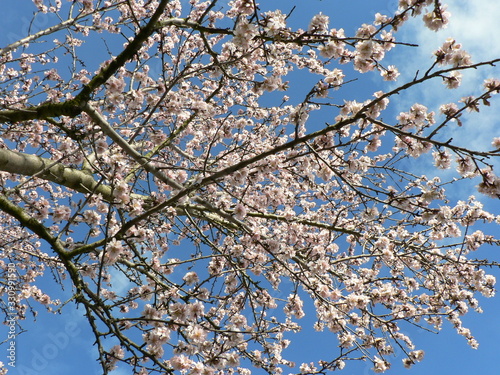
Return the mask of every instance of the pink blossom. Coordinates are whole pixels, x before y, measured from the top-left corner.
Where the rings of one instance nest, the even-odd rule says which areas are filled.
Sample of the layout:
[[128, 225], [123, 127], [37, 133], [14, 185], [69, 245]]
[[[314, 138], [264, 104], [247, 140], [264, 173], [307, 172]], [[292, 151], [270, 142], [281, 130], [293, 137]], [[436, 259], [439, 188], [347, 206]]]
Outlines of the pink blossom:
[[339, 86], [343, 83], [343, 79], [345, 76], [341, 70], [337, 68], [336, 68], [331, 71], [328, 72], [324, 80], [327, 83], [335, 87]]
[[124, 249], [123, 245], [120, 241], [113, 238], [108, 242], [106, 247], [105, 250], [105, 261], [107, 264], [111, 264], [115, 263], [122, 253]]
[[184, 355], [176, 355], [178, 356], [174, 356], [170, 361], [170, 364], [174, 370], [185, 370], [189, 369], [192, 363], [192, 362], [189, 358]]
[[95, 226], [100, 224], [102, 218], [103, 217], [96, 212], [97, 211], [91, 210], [86, 210], [83, 214], [83, 220], [88, 224], [92, 226]]
[[309, 24], [308, 31], [312, 32], [323, 33], [328, 32], [329, 17], [320, 13], [313, 17]]
[[452, 71], [448, 77], [444, 77], [444, 82], [449, 89], [454, 89], [459, 87], [461, 83], [462, 78], [462, 74], [461, 73], [457, 71]]
[[198, 282], [199, 280], [199, 278], [196, 272], [192, 271], [187, 273], [186, 274], [183, 278], [183, 279], [188, 285], [192, 285]]
[[[202, 375], [299, 372], [312, 373], [341, 370], [349, 358], [364, 358], [377, 373], [388, 370], [396, 352], [406, 353], [405, 368], [423, 360], [424, 355], [403, 332], [406, 324], [443, 329], [446, 321], [475, 348], [479, 344], [461, 319], [472, 310], [481, 312], [478, 296], [494, 296], [496, 278], [486, 273], [493, 262], [474, 255], [481, 247], [499, 242], [494, 226], [500, 224], [500, 215], [486, 211], [491, 202], [470, 196], [466, 179], [475, 178], [478, 192], [494, 199], [500, 198], [500, 177], [495, 175], [500, 139], [491, 133], [492, 143], [477, 150], [466, 138], [475, 113], [496, 103], [492, 97], [500, 92], [500, 80], [490, 77], [460, 100], [432, 101], [440, 95], [421, 95], [427, 83], [443, 80], [434, 90], [459, 89], [467, 71], [489, 69], [496, 60], [473, 62], [471, 57], [454, 38], [446, 39], [423, 66], [389, 65], [385, 56], [407, 50], [417, 34], [396, 33], [412, 18], [424, 18], [418, 25], [438, 31], [452, 21], [445, 7], [432, 0], [399, 0], [393, 13], [373, 14], [372, 21], [350, 29], [330, 29], [331, 10], [304, 18], [309, 2], [297, 2], [297, 9], [270, 10], [274, 3], [260, 4], [252, 0], [208, 1], [102, 1], [80, 0], [73, 3], [75, 20], [67, 19], [60, 0], [34, 2], [38, 11], [54, 13], [58, 22], [39, 29], [40, 13], [32, 15], [33, 35], [25, 35], [0, 50], [0, 120], [3, 130], [0, 139], [0, 233], [2, 292], [19, 320], [44, 311], [65, 311], [58, 298], [68, 297], [61, 287], [70, 290], [101, 338], [100, 361], [105, 373], [119, 366], [142, 375], [168, 372]], [[314, 319], [313, 329], [330, 336], [339, 352], [317, 358], [317, 362], [293, 363], [287, 350], [309, 311]], [[105, 47], [99, 54], [88, 54], [85, 45]], [[413, 97], [416, 92], [422, 100], [397, 110]]]
[[257, 27], [253, 24], [248, 23], [248, 20], [243, 19], [238, 22], [235, 28], [234, 33], [235, 38], [234, 39], [234, 43], [238, 46], [243, 49], [248, 49], [253, 38], [257, 35], [258, 31]]
[[[329, 59], [334, 58], [336, 59], [341, 57], [344, 53], [344, 43], [333, 40], [329, 42], [325, 45], [318, 48], [320, 52], [320, 55], [324, 57]], [[343, 30], [341, 29], [336, 32], [336, 36], [341, 37], [339, 38], [343, 37]]]
[[394, 65], [390, 65], [387, 69], [383, 69], [381, 72], [382, 77], [387, 81], [395, 81], [400, 74], [397, 69]]
[[241, 220], [246, 216], [247, 212], [247, 211], [244, 205], [240, 203], [238, 203], [235, 207], [234, 211], [234, 215], [236, 219]]
[[57, 206], [54, 210], [52, 218], [54, 222], [58, 222], [65, 221], [69, 219], [71, 214], [71, 210], [69, 207], [65, 206]]
[[265, 22], [266, 26], [264, 28], [268, 35], [273, 36], [277, 35], [286, 28], [286, 17], [282, 14], [280, 10], [270, 11], [265, 14]]
[[500, 149], [500, 137], [495, 137], [491, 143], [494, 148], [496, 149]]
[[451, 160], [452, 162], [451, 156], [448, 152], [444, 151], [436, 151], [432, 153], [432, 154], [434, 158], [434, 165], [440, 169], [449, 169], [451, 165]]
[[113, 193], [114, 196], [118, 202], [118, 203], [122, 203], [127, 204], [130, 200], [130, 198], [129, 187], [125, 181], [121, 180], [114, 186]]
[[241, 14], [245, 15], [249, 15], [253, 14], [254, 10], [254, 2], [250, 0], [232, 0], [228, 5], [232, 6], [231, 11], [227, 13], [231, 14], [234, 12], [235, 15], [239, 15]]
[[446, 7], [439, 7], [439, 9], [433, 11], [428, 13], [423, 16], [423, 20], [426, 26], [433, 31], [437, 31], [447, 26], [449, 21], [450, 13], [446, 11]]
[[386, 371], [389, 367], [387, 362], [383, 360], [376, 356], [375, 355], [374, 361], [374, 365], [373, 369], [375, 373], [382, 373]]

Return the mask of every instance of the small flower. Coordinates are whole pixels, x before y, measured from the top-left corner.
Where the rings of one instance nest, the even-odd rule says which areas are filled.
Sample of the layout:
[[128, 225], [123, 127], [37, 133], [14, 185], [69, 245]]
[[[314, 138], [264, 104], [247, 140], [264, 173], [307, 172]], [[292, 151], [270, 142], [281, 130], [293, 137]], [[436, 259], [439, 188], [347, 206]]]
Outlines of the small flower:
[[101, 215], [99, 215], [96, 211], [92, 210], [86, 210], [83, 214], [83, 218], [84, 222], [85, 222], [91, 226], [96, 226], [100, 224], [101, 219]]
[[323, 15], [320, 11], [320, 13], [314, 16], [311, 21], [308, 28], [308, 31], [313, 32], [324, 33], [328, 31], [329, 17], [325, 15]]
[[496, 149], [500, 149], [500, 137], [495, 137], [492, 142], [492, 146]]
[[437, 168], [442, 169], [449, 169], [451, 165], [451, 160], [452, 162], [451, 156], [448, 152], [444, 151], [436, 151], [432, 153], [432, 154], [434, 158], [434, 164]]
[[191, 285], [197, 283], [199, 280], [199, 278], [196, 272], [187, 272], [183, 278], [183, 280], [187, 283], [185, 284]]
[[338, 88], [337, 86], [339, 86], [343, 83], [343, 79], [345, 76], [341, 70], [337, 68], [336, 68], [331, 71], [328, 72], [324, 80], [327, 83]]
[[108, 149], [108, 145], [106, 141], [107, 140], [100, 138], [102, 139], [98, 139], [95, 144], [95, 150], [97, 155], [101, 155]]
[[484, 82], [484, 86], [486, 90], [491, 91], [493, 92], [491, 93], [499, 93], [500, 91], [500, 80], [491, 78], [492, 79], [486, 79]]
[[415, 361], [418, 362], [422, 361], [424, 357], [424, 353], [425, 354], [423, 350], [418, 350], [408, 353], [410, 354], [410, 358]]
[[58, 222], [65, 221], [69, 220], [71, 212], [70, 208], [66, 206], [57, 206], [54, 210], [52, 218], [54, 222]]
[[105, 257], [104, 259], [106, 264], [114, 264], [122, 253], [124, 249], [122, 243], [114, 238], [112, 240], [108, 242], [107, 247], [106, 245]]
[[239, 220], [241, 220], [246, 216], [247, 212], [247, 211], [244, 205], [240, 203], [239, 203], [235, 206], [234, 213], [234, 217]]
[[170, 360], [170, 364], [174, 370], [186, 370], [190, 367], [192, 362], [189, 358], [184, 355], [177, 355], [179, 356], [175, 356]]
[[248, 22], [246, 19], [241, 19], [238, 23], [235, 28], [234, 33], [234, 37], [233, 41], [236, 45], [245, 50], [249, 48], [250, 43], [253, 38], [257, 35], [258, 31], [257, 26]]
[[449, 76], [443, 78], [445, 84], [447, 88], [452, 89], [458, 88], [460, 86], [462, 78], [462, 74], [461, 73], [457, 71], [452, 71]]
[[119, 181], [114, 187], [113, 191], [113, 195], [119, 203], [127, 204], [130, 200], [130, 194], [129, 187], [125, 181]]
[[430, 30], [437, 31], [447, 26], [449, 21], [450, 13], [446, 11], [446, 7], [440, 7], [440, 8], [428, 13], [423, 16], [423, 20], [425, 24]]
[[382, 373], [386, 371], [389, 367], [387, 362], [383, 360], [376, 356], [375, 355], [374, 362], [374, 367], [373, 369], [375, 373]]
[[400, 74], [397, 69], [394, 65], [390, 65], [387, 69], [382, 70], [381, 74], [385, 81], [395, 81], [398, 79], [397, 78]]
[[279, 33], [286, 28], [286, 15], [282, 14], [280, 10], [273, 11], [265, 13], [265, 19], [266, 23], [264, 29], [269, 36], [275, 36], [279, 34]]

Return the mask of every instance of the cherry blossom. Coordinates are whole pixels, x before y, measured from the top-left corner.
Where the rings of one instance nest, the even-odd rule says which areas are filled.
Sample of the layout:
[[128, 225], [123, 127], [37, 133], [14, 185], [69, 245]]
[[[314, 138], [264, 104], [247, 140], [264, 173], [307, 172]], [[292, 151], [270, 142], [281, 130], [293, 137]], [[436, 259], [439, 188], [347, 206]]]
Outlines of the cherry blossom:
[[[467, 142], [467, 129], [477, 113], [497, 104], [500, 80], [488, 77], [472, 92], [461, 84], [470, 71], [481, 71], [500, 62], [500, 58], [476, 62], [455, 38], [444, 39], [429, 60], [405, 82], [405, 65], [394, 64], [389, 56], [418, 47], [398, 34], [412, 17], [428, 30], [442, 29], [454, 20], [444, 2], [431, 0], [400, 0], [394, 12], [376, 13], [352, 32], [338, 27], [337, 14], [327, 9], [307, 19], [272, 2], [233, 1], [34, 1], [29, 16], [35, 21], [49, 14], [50, 26], [0, 47], [0, 236], [3, 313], [15, 313], [20, 326], [35, 313], [65, 312], [68, 304], [75, 304], [89, 326], [97, 359], [104, 375], [117, 369], [143, 375], [155, 373], [198, 374], [324, 374], [349, 368], [353, 359], [364, 359], [376, 374], [389, 370], [397, 350], [404, 367], [418, 366], [425, 353], [404, 333], [409, 325], [438, 332], [448, 323], [473, 349], [480, 345], [462, 319], [468, 312], [481, 312], [478, 296], [494, 297], [496, 280], [490, 269], [499, 265], [481, 255], [500, 241], [494, 231], [500, 220], [483, 202], [500, 198], [500, 178], [497, 174], [500, 139], [495, 133], [480, 147]], [[290, 353], [297, 331], [329, 334], [330, 355], [297, 361]], [[419, 90], [434, 82], [446, 92], [459, 93], [444, 103], [400, 100], [405, 93]], [[464, 196], [474, 185], [480, 196]], [[84, 47], [106, 44], [91, 53]]]

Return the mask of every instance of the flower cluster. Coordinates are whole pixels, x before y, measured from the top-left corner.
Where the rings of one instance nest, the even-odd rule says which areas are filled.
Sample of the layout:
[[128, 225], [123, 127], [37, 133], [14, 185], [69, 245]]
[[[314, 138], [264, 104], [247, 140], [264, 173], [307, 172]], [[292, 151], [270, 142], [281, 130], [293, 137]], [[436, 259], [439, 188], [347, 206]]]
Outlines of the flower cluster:
[[[452, 38], [445, 41], [419, 75], [407, 82], [400, 82], [404, 66], [386, 64], [388, 52], [401, 50], [397, 32], [412, 17], [422, 18], [422, 26], [436, 31], [450, 23], [450, 14], [439, 0], [400, 0], [395, 14], [380, 14], [351, 33], [340, 28], [326, 10], [308, 20], [272, 7], [274, 3], [236, 0], [226, 2], [193, 0], [104, 2], [80, 1], [71, 3], [34, 1], [34, 26], [41, 12], [53, 13], [51, 27], [0, 49], [0, 252], [0, 275], [8, 282], [0, 284], [0, 294], [22, 320], [40, 308], [52, 311], [73, 284], [74, 299], [89, 321], [102, 373], [126, 366], [136, 373], [235, 374], [298, 372], [320, 374], [349, 368], [349, 358], [364, 357], [376, 373], [387, 371], [397, 350], [404, 353], [403, 366], [411, 367], [424, 359], [424, 352], [403, 333], [407, 324], [438, 331], [448, 322], [474, 348], [479, 344], [461, 319], [470, 311], [481, 311], [477, 296], [494, 296], [496, 279], [487, 269], [496, 263], [474, 258], [476, 252], [500, 242], [486, 227], [500, 222], [476, 197], [460, 197], [474, 178], [479, 192], [491, 198], [500, 198], [500, 179], [496, 173], [500, 137], [493, 133], [482, 151], [456, 141], [467, 130], [470, 116], [493, 104], [500, 89], [499, 79], [487, 79], [476, 93], [467, 92], [456, 102], [403, 104], [399, 95], [428, 81], [443, 81], [445, 88], [464, 90], [460, 83], [468, 70], [493, 65], [496, 60], [473, 64], [470, 55]], [[296, 364], [286, 354], [295, 332], [308, 329], [327, 332], [338, 351], [327, 358], [312, 358]], [[86, 57], [84, 47], [105, 40], [108, 48]], [[16, 277], [16, 287], [7, 281]]]
[[448, 38], [442, 46], [437, 50], [433, 53], [436, 57], [436, 61], [441, 65], [451, 65], [455, 67], [471, 65], [472, 61], [470, 56], [467, 52], [462, 49], [462, 44], [458, 43], [452, 38]]

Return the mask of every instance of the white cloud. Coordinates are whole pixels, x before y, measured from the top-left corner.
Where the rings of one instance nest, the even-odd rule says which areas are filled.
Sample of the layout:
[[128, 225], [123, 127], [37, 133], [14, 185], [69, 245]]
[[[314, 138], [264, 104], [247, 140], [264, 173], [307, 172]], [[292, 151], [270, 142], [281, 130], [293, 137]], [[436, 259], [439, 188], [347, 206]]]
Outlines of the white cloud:
[[411, 21], [398, 33], [400, 37], [402, 36], [410, 42], [417, 42], [419, 45], [420, 55], [425, 54], [427, 58], [448, 37], [452, 37], [462, 44], [466, 50], [476, 57], [475, 61], [497, 58], [500, 56], [500, 24], [497, 17], [500, 13], [500, 2], [497, 0], [447, 0], [448, 10], [451, 14], [450, 22], [447, 27], [438, 32], [434, 32], [424, 27], [420, 17]]
[[114, 268], [113, 267], [110, 271], [112, 288], [109, 288], [113, 291], [120, 295], [127, 291], [134, 286], [128, 278], [124, 273]]
[[500, 56], [500, 24], [497, 19], [500, 14], [500, 2], [497, 0], [453, 0], [448, 2], [450, 10], [452, 14], [451, 25], [443, 33], [449, 32], [451, 36], [455, 37], [458, 41], [464, 45], [465, 49], [470, 51], [473, 55], [483, 60], [497, 58]]
[[[396, 35], [398, 41], [419, 44], [418, 48], [398, 47], [395, 54], [391, 55], [388, 63], [394, 63], [400, 69], [401, 75], [397, 85], [410, 81], [417, 75], [421, 77], [433, 62], [433, 52], [442, 45], [445, 40], [450, 37], [462, 44], [464, 50], [470, 54], [474, 63], [500, 58], [500, 23], [498, 19], [500, 12], [500, 0], [444, 0], [451, 15], [449, 26], [438, 32], [434, 32], [424, 27], [421, 16], [410, 21]], [[463, 79], [460, 88], [453, 90], [446, 89], [440, 77], [392, 98], [392, 104], [396, 106], [397, 111], [407, 111], [411, 105], [417, 102], [425, 105], [431, 110], [438, 112], [440, 104], [457, 102], [464, 96], [481, 94], [483, 81], [487, 78], [496, 77], [500, 78], [500, 63], [496, 66], [489, 66], [463, 71]], [[463, 114], [463, 127], [453, 126], [439, 133], [440, 139], [444, 141], [453, 138], [453, 144], [478, 150], [490, 150], [492, 138], [500, 136], [500, 121], [498, 117], [498, 109], [500, 105], [500, 94], [492, 100], [492, 107], [482, 106], [480, 113]], [[479, 181], [475, 180], [462, 186], [461, 197], [468, 193], [479, 196], [474, 187]], [[428, 166], [417, 162], [412, 164], [422, 173], [429, 172]]]
[[[396, 35], [399, 41], [419, 44], [418, 48], [409, 47], [401, 54], [403, 48], [399, 47], [399, 53], [392, 55], [390, 61], [398, 66], [402, 74], [399, 83], [410, 81], [418, 74], [420, 78], [433, 62], [433, 52], [442, 45], [445, 40], [450, 37], [462, 44], [464, 50], [470, 54], [474, 63], [500, 58], [500, 23], [497, 18], [500, 13], [500, 0], [447, 0], [448, 8], [452, 15], [448, 27], [438, 32], [434, 32], [424, 27], [420, 16], [406, 24]], [[480, 68], [463, 71], [462, 85], [459, 89], [451, 90], [445, 88], [441, 79], [438, 78], [417, 87], [398, 97], [397, 102], [398, 110], [405, 111], [415, 102], [422, 103], [437, 112], [440, 105], [445, 103], [456, 102], [466, 95], [480, 95], [484, 79], [496, 76], [500, 78], [500, 68], [496, 66], [485, 66]], [[446, 134], [442, 134], [443, 140], [453, 138], [454, 143], [466, 147], [485, 150], [491, 149], [491, 138], [500, 136], [500, 131], [497, 108], [490, 108], [482, 106], [480, 113], [464, 114], [464, 127], [449, 129]], [[494, 98], [495, 103], [500, 106], [500, 99]]]

